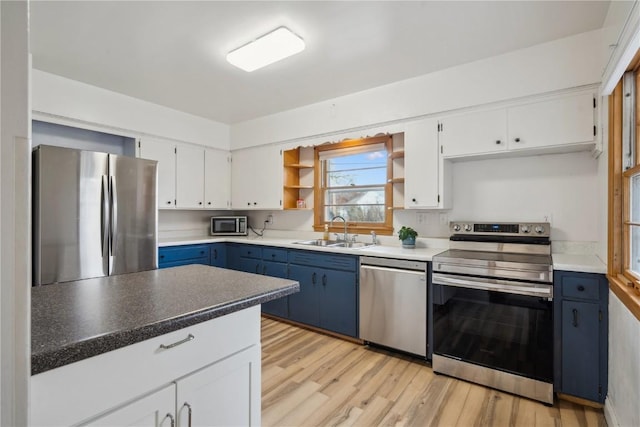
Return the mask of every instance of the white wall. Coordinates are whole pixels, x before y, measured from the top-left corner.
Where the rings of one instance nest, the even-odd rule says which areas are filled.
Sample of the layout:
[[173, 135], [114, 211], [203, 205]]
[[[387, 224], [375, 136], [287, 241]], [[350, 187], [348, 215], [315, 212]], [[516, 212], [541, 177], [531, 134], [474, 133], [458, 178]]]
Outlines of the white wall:
[[8, 2], [2, 1], [0, 5], [0, 132], [1, 141], [0, 150], [0, 274], [1, 278], [0, 299], [0, 424], [4, 426], [27, 425], [28, 417], [28, 388], [30, 373], [30, 277], [31, 265], [30, 258], [30, 106], [29, 82], [30, 72], [28, 28], [28, 3], [23, 1]]
[[148, 102], [135, 98], [38, 70], [34, 69], [32, 79], [33, 87], [32, 106], [35, 119], [49, 121], [127, 136], [152, 136], [228, 150], [230, 146], [229, 126], [224, 124]]
[[640, 411], [639, 407], [640, 397], [640, 322], [623, 304], [614, 293], [609, 292], [609, 362], [608, 395], [605, 405], [605, 413], [609, 427], [624, 426], [640, 426]]
[[543, 222], [547, 216], [552, 226], [551, 240], [556, 241], [597, 241], [601, 238], [598, 232], [598, 215], [600, 202], [597, 197], [598, 177], [598, 161], [587, 152], [572, 153], [453, 163], [453, 208], [450, 215], [453, 220], [500, 221], [532, 221]]
[[241, 123], [231, 126], [231, 148], [235, 149], [314, 136], [357, 128], [466, 107], [560, 90], [600, 82], [602, 67], [602, 56], [593, 52], [600, 52], [601, 32], [597, 30], [589, 32], [451, 68], [410, 79]]

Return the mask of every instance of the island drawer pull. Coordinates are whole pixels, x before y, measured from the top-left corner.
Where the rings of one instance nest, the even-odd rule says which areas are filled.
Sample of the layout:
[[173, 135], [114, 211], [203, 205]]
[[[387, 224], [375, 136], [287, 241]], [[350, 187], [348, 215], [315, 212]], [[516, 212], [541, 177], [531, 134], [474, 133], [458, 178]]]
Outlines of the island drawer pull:
[[183, 344], [192, 340], [195, 338], [193, 334], [188, 334], [188, 336], [184, 339], [168, 345], [161, 344], [159, 349], [170, 349], [182, 344]]

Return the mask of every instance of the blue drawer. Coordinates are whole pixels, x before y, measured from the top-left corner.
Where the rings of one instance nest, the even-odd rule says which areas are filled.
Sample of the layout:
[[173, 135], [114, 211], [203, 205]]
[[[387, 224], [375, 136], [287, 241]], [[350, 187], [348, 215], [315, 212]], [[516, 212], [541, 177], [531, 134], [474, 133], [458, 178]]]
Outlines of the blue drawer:
[[239, 257], [249, 258], [262, 259], [262, 247], [258, 246], [250, 245], [238, 245], [237, 247]]
[[326, 254], [321, 254], [313, 251], [295, 250], [290, 250], [288, 257], [289, 263], [303, 265], [349, 271], [356, 271], [357, 267], [357, 256]]
[[287, 262], [288, 258], [288, 252], [286, 249], [276, 248], [269, 248], [267, 247], [262, 249], [262, 259], [266, 261], [281, 262]]
[[193, 259], [183, 260], [164, 262], [159, 263], [159, 268], [166, 268], [187, 265], [199, 264], [204, 265], [209, 265], [209, 258], [197, 258]]
[[159, 248], [159, 255], [158, 260], [160, 264], [162, 264], [177, 261], [200, 259], [209, 259], [210, 253], [209, 245], [188, 245], [182, 246], [163, 247]]
[[555, 285], [560, 285], [562, 294], [563, 297], [578, 298], [583, 299], [596, 300], [600, 300], [600, 280], [596, 275], [572, 273], [572, 275], [559, 275], [560, 283]]

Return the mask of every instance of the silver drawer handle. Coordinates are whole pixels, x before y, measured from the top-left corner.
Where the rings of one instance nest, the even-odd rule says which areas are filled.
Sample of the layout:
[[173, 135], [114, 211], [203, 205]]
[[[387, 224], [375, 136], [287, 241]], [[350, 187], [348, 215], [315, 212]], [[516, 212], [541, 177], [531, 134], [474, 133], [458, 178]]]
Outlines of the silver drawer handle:
[[184, 339], [168, 345], [161, 344], [160, 347], [162, 349], [170, 349], [182, 344], [183, 344], [192, 340], [195, 338], [194, 335], [190, 334]]

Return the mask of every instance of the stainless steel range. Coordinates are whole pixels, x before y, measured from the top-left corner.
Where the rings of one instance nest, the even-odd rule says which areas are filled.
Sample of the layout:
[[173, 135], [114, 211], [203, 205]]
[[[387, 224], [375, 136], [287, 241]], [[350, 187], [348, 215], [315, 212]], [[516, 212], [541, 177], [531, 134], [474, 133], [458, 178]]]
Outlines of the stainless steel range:
[[548, 223], [488, 223], [454, 222], [450, 224], [450, 250], [433, 257], [433, 276], [434, 338], [433, 367], [434, 371], [548, 403], [553, 404], [553, 323], [552, 319], [553, 275]]

